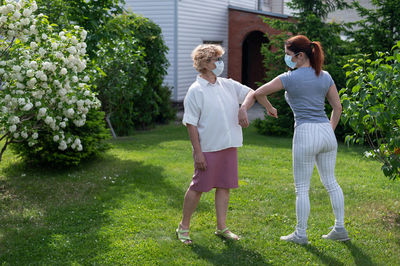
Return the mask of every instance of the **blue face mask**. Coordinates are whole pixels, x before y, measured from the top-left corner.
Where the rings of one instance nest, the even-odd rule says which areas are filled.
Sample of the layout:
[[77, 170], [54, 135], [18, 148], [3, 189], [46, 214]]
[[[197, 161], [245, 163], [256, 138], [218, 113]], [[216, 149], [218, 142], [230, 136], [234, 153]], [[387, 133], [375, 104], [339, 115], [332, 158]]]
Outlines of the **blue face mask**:
[[[292, 61], [292, 56], [291, 56], [287, 54], [285, 54], [285, 58], [284, 59], [286, 64], [289, 68], [293, 69], [295, 68], [297, 63]], [[297, 54], [299, 53], [295, 54], [295, 57]]]

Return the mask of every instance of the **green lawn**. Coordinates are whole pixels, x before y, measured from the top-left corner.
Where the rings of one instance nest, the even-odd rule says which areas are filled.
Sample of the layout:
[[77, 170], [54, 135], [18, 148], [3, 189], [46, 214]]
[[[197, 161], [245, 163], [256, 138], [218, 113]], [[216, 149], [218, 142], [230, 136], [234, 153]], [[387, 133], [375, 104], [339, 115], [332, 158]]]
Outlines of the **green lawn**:
[[345, 223], [353, 241], [344, 243], [323, 240], [320, 236], [328, 232], [334, 221], [328, 195], [323, 187], [315, 169], [310, 190], [311, 209], [308, 234], [310, 245], [302, 246], [280, 241], [278, 237], [292, 232], [295, 225], [295, 198], [291, 162], [291, 139], [261, 136], [256, 133], [253, 127], [244, 130], [245, 145], [239, 149], [240, 188], [232, 190], [228, 218], [228, 226], [243, 238], [238, 242], [226, 242], [215, 236], [214, 192], [204, 193], [192, 220], [191, 235], [194, 242], [193, 246], [185, 246], [175, 238], [175, 229], [180, 219], [184, 194], [191, 180], [193, 169], [191, 146], [184, 126], [173, 124], [112, 141], [113, 148], [95, 161], [64, 171], [27, 168], [8, 150], [0, 167], [0, 262], [4, 265], [89, 265], [93, 264], [110, 265], [302, 265], [400, 265], [400, 181], [391, 182], [381, 174], [379, 163], [362, 157], [362, 148], [349, 148], [340, 144], [338, 156], [336, 175], [345, 195], [346, 211]]

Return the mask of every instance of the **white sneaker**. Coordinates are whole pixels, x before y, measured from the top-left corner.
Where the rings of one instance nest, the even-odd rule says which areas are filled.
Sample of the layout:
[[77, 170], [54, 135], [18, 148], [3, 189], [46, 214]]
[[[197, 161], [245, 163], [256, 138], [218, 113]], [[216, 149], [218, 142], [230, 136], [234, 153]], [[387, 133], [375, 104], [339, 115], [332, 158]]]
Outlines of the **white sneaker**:
[[325, 239], [329, 239], [337, 241], [346, 241], [350, 240], [348, 233], [346, 229], [342, 229], [345, 231], [340, 232], [336, 231], [335, 228], [331, 230], [327, 235], [323, 235], [322, 238]]
[[281, 236], [280, 239], [288, 242], [292, 242], [294, 243], [303, 245], [308, 244], [308, 240], [307, 237], [302, 237], [298, 236], [296, 232], [294, 232], [286, 236]]

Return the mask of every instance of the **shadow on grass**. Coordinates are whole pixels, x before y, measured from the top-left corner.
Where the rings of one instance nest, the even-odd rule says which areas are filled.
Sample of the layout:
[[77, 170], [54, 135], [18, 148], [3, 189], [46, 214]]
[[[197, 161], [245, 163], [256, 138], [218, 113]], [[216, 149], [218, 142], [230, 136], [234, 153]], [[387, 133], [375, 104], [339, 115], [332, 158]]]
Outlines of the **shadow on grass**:
[[[355, 265], [375, 265], [369, 256], [362, 252], [362, 250], [355, 245], [350, 241], [348, 241], [341, 243], [344, 245], [350, 250], [352, 257], [353, 255]], [[335, 258], [327, 255], [323, 252], [322, 252], [316, 247], [311, 245], [307, 245], [302, 247], [307, 250], [307, 251], [314, 254], [323, 264], [328, 265], [346, 265]]]
[[353, 243], [350, 241], [343, 242], [343, 243], [350, 251], [354, 259], [355, 266], [356, 265], [361, 265], [359, 266], [368, 265], [376, 265], [371, 259], [368, 255], [367, 255], [358, 247]]
[[[0, 184], [0, 264], [20, 265], [37, 264], [53, 265], [62, 264], [102, 264], [104, 259], [113, 248], [113, 242], [109, 233], [103, 228], [110, 228], [115, 222], [113, 215], [114, 209], [128, 208], [128, 213], [138, 207], [143, 206], [153, 199], [158, 199], [165, 203], [165, 208], [181, 208], [183, 199], [184, 191], [167, 181], [163, 173], [163, 168], [134, 161], [121, 160], [105, 154], [102, 159], [96, 162], [87, 163], [79, 167], [61, 171], [27, 168], [21, 164], [13, 165], [3, 171], [5, 178]], [[128, 199], [130, 205], [122, 206], [133, 193], [135, 200]], [[125, 230], [134, 230], [135, 224]]]
[[343, 265], [345, 264], [341, 262], [335, 258], [327, 255], [323, 252], [320, 251], [317, 247], [310, 245], [305, 245], [301, 247], [303, 247], [309, 252], [315, 255], [323, 264], [328, 265]]
[[259, 253], [249, 249], [243, 247], [240, 242], [234, 241], [225, 241], [226, 248], [221, 252], [216, 252], [210, 248], [199, 245], [195, 243], [191, 246], [192, 251], [196, 253], [199, 258], [206, 260], [213, 265], [271, 265], [270, 263], [266, 262], [264, 257]]

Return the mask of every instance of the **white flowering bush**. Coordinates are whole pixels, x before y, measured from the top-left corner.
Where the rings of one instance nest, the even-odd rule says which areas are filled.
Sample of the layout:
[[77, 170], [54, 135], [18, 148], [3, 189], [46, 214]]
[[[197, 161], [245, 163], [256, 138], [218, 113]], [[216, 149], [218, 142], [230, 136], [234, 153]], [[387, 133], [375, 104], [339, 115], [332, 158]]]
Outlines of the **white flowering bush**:
[[86, 68], [86, 45], [85, 40], [87, 32], [76, 25], [72, 30], [56, 32], [44, 15], [35, 13], [37, 6], [35, 1], [21, 0], [17, 2], [13, 0], [6, 0], [4, 5], [0, 6], [0, 77], [1, 81], [0, 98], [0, 124], [2, 147], [0, 154], [0, 159], [8, 144], [25, 142], [31, 147], [37, 145], [42, 132], [51, 133], [52, 140], [59, 150], [64, 151], [68, 149], [79, 151], [85, 149], [78, 135], [70, 130], [72, 124], [76, 127], [82, 127], [86, 122], [88, 112], [92, 109], [97, 109], [101, 103], [91, 91], [89, 83], [90, 79], [89, 72]]

